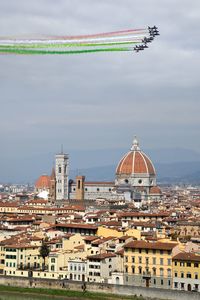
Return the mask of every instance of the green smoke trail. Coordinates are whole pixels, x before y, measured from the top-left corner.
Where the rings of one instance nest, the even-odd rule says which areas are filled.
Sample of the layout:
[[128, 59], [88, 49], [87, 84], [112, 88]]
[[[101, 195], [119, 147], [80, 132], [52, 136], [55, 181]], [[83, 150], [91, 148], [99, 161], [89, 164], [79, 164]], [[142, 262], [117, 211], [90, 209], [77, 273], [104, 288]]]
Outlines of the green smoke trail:
[[88, 49], [82, 50], [84, 49], [78, 50], [66, 50], [62, 51], [56, 50], [45, 50], [47, 49], [41, 50], [26, 49], [14, 47], [7, 48], [3, 47], [3, 49], [0, 45], [0, 53], [5, 54], [27, 54], [32, 55], [59, 54], [79, 54], [86, 53], [105, 52], [118, 52], [127, 51], [131, 51], [133, 50], [127, 47], [121, 48], [104, 48]]

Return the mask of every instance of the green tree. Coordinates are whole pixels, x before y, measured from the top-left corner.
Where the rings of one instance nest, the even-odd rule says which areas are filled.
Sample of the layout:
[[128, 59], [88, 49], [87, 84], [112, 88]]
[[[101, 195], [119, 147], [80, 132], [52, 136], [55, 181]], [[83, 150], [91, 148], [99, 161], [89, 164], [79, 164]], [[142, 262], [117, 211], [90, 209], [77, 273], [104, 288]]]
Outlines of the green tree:
[[50, 250], [48, 245], [43, 241], [41, 246], [40, 249], [40, 255], [43, 259], [43, 268], [42, 268], [44, 272], [45, 266], [45, 260], [47, 256], [48, 258]]

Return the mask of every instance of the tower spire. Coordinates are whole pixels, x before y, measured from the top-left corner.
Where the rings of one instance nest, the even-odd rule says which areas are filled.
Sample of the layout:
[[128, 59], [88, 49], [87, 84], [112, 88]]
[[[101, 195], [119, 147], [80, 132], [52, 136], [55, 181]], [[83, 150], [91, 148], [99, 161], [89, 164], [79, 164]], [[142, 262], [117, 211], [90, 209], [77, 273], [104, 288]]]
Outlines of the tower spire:
[[136, 136], [135, 136], [133, 140], [132, 147], [131, 146], [131, 151], [137, 150], [138, 152], [140, 150], [139, 143]]
[[61, 144], [61, 154], [63, 154], [63, 144]]

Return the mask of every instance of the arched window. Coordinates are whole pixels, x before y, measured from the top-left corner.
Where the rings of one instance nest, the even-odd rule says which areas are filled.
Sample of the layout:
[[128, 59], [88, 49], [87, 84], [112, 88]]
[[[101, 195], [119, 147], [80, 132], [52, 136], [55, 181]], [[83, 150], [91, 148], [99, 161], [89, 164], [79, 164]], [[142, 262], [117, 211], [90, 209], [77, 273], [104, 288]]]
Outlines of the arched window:
[[171, 269], [167, 269], [167, 273], [168, 277], [171, 277]]
[[156, 276], [156, 268], [154, 267], [153, 269], [152, 267], [153, 275]]

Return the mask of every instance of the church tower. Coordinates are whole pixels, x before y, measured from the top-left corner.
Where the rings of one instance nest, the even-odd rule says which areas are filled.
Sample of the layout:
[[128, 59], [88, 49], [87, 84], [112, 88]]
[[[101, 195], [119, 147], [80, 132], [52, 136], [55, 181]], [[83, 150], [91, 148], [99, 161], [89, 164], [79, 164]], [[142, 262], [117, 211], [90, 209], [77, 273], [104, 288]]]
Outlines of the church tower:
[[61, 153], [56, 155], [55, 159], [55, 163], [56, 181], [56, 200], [61, 200], [68, 199], [68, 185], [69, 167], [68, 163], [69, 159], [68, 155], [63, 153], [63, 151], [61, 151]]

